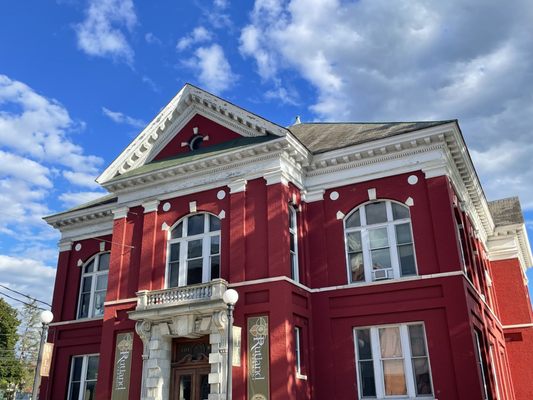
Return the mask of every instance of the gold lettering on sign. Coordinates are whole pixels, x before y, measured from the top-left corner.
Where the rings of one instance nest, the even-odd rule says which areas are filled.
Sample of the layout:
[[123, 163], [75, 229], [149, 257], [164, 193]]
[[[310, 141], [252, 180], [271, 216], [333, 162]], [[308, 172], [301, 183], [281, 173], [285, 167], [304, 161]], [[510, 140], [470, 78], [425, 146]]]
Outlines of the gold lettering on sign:
[[48, 377], [49, 375], [51, 364], [54, 345], [53, 343], [45, 343], [43, 347], [42, 354], [42, 360], [40, 374], [41, 376]]
[[131, 363], [131, 359], [133, 344], [133, 332], [129, 332], [117, 334], [116, 344], [114, 370], [113, 385], [112, 400], [127, 400], [129, 393]]
[[269, 337], [268, 316], [260, 316], [248, 318], [248, 400], [269, 400]]

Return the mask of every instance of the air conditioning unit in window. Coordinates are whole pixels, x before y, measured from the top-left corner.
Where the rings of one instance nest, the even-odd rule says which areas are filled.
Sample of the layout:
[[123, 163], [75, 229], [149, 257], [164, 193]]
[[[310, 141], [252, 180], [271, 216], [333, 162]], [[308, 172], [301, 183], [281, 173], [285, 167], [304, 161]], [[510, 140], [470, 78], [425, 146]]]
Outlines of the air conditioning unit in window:
[[393, 270], [392, 268], [389, 268], [385, 269], [377, 269], [372, 271], [372, 276], [374, 281], [378, 280], [391, 279], [393, 278]]

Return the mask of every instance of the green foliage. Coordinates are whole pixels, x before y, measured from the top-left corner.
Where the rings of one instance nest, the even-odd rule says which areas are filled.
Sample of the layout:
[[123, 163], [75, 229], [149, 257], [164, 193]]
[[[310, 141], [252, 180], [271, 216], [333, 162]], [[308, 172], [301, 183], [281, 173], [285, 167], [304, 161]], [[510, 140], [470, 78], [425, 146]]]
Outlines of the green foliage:
[[17, 310], [0, 298], [0, 388], [5, 388], [12, 387], [19, 384], [23, 377], [23, 368], [21, 362], [16, 356], [15, 347], [19, 337], [17, 331], [20, 322], [17, 318]]

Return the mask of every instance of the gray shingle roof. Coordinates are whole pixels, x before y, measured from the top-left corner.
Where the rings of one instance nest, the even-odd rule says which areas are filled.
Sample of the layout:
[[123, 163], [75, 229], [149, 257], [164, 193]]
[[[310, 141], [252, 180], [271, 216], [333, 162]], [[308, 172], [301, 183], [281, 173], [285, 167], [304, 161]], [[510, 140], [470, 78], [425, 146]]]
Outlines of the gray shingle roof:
[[524, 220], [521, 207], [520, 202], [518, 197], [512, 197], [488, 202], [488, 206], [490, 211], [492, 215], [495, 226], [503, 226], [507, 225], [520, 224], [524, 223]]
[[358, 123], [302, 123], [287, 127], [312, 153], [321, 153], [350, 146], [390, 137], [453, 122], [457, 120], [446, 120], [442, 121], [400, 122]]

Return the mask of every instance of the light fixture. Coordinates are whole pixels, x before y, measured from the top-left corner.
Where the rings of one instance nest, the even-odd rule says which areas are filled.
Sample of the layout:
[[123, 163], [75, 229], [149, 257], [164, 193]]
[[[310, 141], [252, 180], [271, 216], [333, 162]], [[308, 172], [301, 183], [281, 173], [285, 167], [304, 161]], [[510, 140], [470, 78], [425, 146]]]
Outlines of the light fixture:
[[48, 310], [43, 310], [40, 315], [40, 320], [42, 324], [42, 330], [40, 343], [37, 362], [34, 379], [32, 399], [34, 400], [38, 400], [39, 394], [39, 390], [41, 378], [40, 372], [42, 361], [42, 354], [43, 348], [47, 338], [48, 329], [48, 325], [52, 322], [54, 317], [52, 312]]

